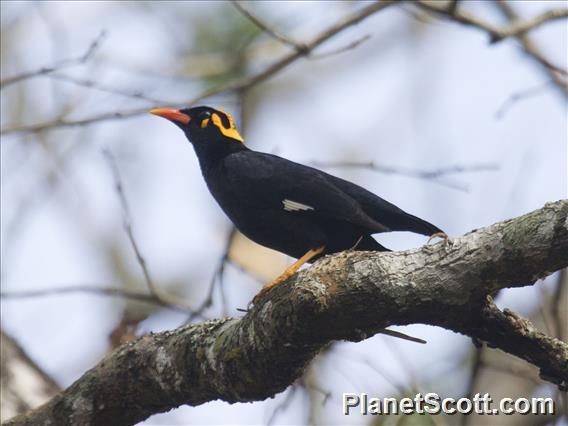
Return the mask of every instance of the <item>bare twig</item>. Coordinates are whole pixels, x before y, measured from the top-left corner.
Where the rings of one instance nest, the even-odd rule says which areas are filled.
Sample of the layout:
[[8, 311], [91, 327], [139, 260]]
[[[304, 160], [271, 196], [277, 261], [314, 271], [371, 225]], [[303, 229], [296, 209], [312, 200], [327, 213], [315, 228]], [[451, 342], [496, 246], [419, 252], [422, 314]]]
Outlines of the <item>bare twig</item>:
[[454, 21], [486, 31], [490, 35], [492, 44], [506, 38], [521, 36], [547, 22], [568, 17], [568, 9], [555, 9], [549, 10], [528, 20], [522, 21], [516, 16], [509, 25], [502, 27], [498, 27], [467, 12], [456, 8], [449, 8], [442, 3], [432, 2], [431, 1], [419, 0], [415, 4], [424, 9], [449, 18]]
[[242, 14], [247, 18], [259, 28], [267, 34], [279, 41], [283, 44], [293, 48], [298, 52], [304, 54], [308, 54], [309, 52], [306, 45], [295, 41], [290, 38], [285, 36], [251, 12], [244, 5], [238, 1], [231, 1], [232, 5]]
[[[544, 71], [549, 75], [556, 84], [556, 85], [562, 92], [564, 96], [568, 96], [568, 85], [565, 77], [568, 75], [566, 71], [553, 64], [547, 59], [525, 31], [524, 33], [518, 35], [517, 38], [522, 45], [525, 52], [536, 61], [543, 66]], [[518, 15], [509, 3], [504, 0], [500, 0], [495, 2], [503, 14], [510, 20], [514, 22], [520, 19]]]
[[[136, 257], [137, 261], [141, 268], [148, 288], [151, 296], [167, 305], [177, 306], [186, 311], [194, 312], [189, 306], [173, 302], [161, 295], [151, 278], [145, 259], [142, 255], [134, 236], [132, 224], [132, 220], [128, 203], [124, 191], [119, 171], [115, 160], [110, 150], [104, 149], [103, 153], [110, 167], [113, 177], [116, 191], [120, 201], [124, 228]], [[201, 312], [196, 315], [201, 317]]]
[[292, 402], [292, 399], [299, 385], [293, 384], [288, 390], [280, 403], [277, 404], [266, 423], [269, 426], [273, 424], [279, 412], [286, 410]]
[[536, 372], [530, 366], [526, 365], [518, 365], [510, 363], [506, 363], [486, 362], [482, 362], [482, 368], [493, 370], [505, 374], [517, 377], [521, 377], [526, 380], [536, 385], [541, 385], [542, 383], [538, 378]]
[[126, 97], [147, 101], [153, 104], [166, 104], [166, 101], [151, 97], [139, 91], [129, 91], [115, 87], [109, 86], [92, 80], [79, 78], [59, 73], [52, 73], [48, 76], [53, 79], [73, 84], [79, 86], [104, 92]]
[[[337, 356], [344, 360], [359, 363], [369, 368], [373, 371], [391, 386], [396, 389], [398, 393], [403, 394], [407, 391], [403, 384], [399, 383], [397, 379], [387, 370], [376, 365], [376, 361], [368, 356], [352, 351], [347, 354], [339, 354], [335, 346], [330, 353], [333, 356]], [[341, 370], [337, 370], [345, 377], [347, 377]]]
[[542, 93], [555, 82], [549, 79], [549, 81], [534, 87], [521, 91], [511, 94], [502, 104], [499, 108], [494, 114], [495, 118], [499, 120], [503, 118], [513, 105], [522, 100], [538, 95]]
[[321, 402], [321, 406], [325, 406], [332, 397], [332, 393], [329, 391], [322, 388], [316, 383], [317, 379], [317, 376], [311, 367], [302, 377], [298, 379], [296, 383], [303, 388], [307, 395], [306, 401], [308, 405], [307, 416], [305, 424], [310, 425], [320, 424], [321, 422], [317, 421], [316, 414], [317, 414], [315, 396], [316, 393], [321, 394], [322, 398]]
[[543, 24], [552, 21], [568, 17], [568, 9], [551, 9], [533, 17], [527, 20], [522, 21], [515, 17], [509, 25], [499, 30], [499, 34], [494, 34], [492, 41], [496, 42], [504, 39], [508, 37], [517, 37], [523, 35], [532, 30], [537, 28]]
[[[468, 382], [464, 396], [469, 398], [473, 398], [475, 390], [483, 364], [483, 359], [484, 353], [486, 346], [481, 345], [481, 346], [472, 348], [473, 354], [473, 359], [471, 364], [469, 377]], [[460, 421], [461, 426], [467, 426], [470, 416], [465, 416], [461, 416]]]
[[0, 89], [12, 84], [25, 80], [39, 76], [49, 74], [67, 67], [79, 65], [83, 64], [89, 60], [100, 46], [103, 39], [106, 34], [103, 30], [90, 44], [88, 48], [81, 56], [62, 60], [50, 67], [45, 67], [32, 71], [8, 77], [0, 82]]
[[[203, 99], [226, 92], [230, 92], [248, 89], [265, 81], [284, 69], [304, 55], [297, 51], [293, 51], [271, 64], [264, 70], [229, 83], [216, 86], [206, 90], [197, 96], [182, 103], [175, 103], [170, 106], [189, 106]], [[35, 133], [56, 128], [82, 126], [107, 120], [128, 118], [147, 113], [149, 108], [138, 108], [126, 111], [116, 111], [79, 119], [68, 119], [60, 117], [41, 123], [3, 128], [0, 133], [4, 135], [19, 133]], [[311, 41], [306, 43], [307, 49], [310, 52], [337, 34], [350, 27], [357, 24], [372, 15], [395, 3], [395, 0], [384, 0], [382, 1], [374, 2], [347, 17], [341, 19], [320, 33]]]
[[144, 258], [142, 255], [134, 237], [132, 226], [132, 220], [128, 203], [126, 199], [120, 174], [115, 160], [112, 154], [109, 150], [105, 149], [103, 153], [111, 170], [113, 176], [116, 192], [119, 198], [121, 207], [123, 224], [124, 229], [126, 232], [131, 245], [136, 256], [137, 261], [141, 267], [146, 283], [151, 294], [157, 296], [158, 292], [151, 278]]
[[94, 285], [79, 285], [75, 286], [69, 286], [57, 287], [39, 290], [34, 290], [11, 292], [0, 292], [0, 299], [18, 299], [44, 297], [76, 293], [89, 293], [102, 296], [118, 297], [162, 306], [169, 309], [183, 312], [187, 312], [187, 308], [177, 305], [171, 303], [158, 298], [151, 294], [135, 292], [116, 288], [101, 287]]
[[371, 38], [371, 36], [367, 34], [362, 37], [357, 39], [350, 43], [344, 46], [331, 51], [313, 55], [310, 57], [313, 59], [322, 59], [327, 58], [331, 56], [337, 55], [356, 48]]
[[206, 297], [203, 301], [189, 316], [187, 320], [187, 324], [194, 319], [201, 316], [204, 310], [211, 306], [213, 299], [213, 293], [217, 283], [218, 283], [222, 293], [222, 287], [226, 265], [229, 259], [229, 251], [237, 231], [233, 225], [227, 237], [224, 250], [217, 267], [211, 280], [209, 285], [209, 289]]
[[321, 394], [323, 397], [322, 405], [325, 405], [332, 396], [332, 392], [328, 390], [326, 390], [320, 387], [314, 383], [310, 379], [309, 383], [305, 378], [305, 376], [301, 377], [303, 378], [298, 379], [299, 384], [304, 388], [308, 390], [313, 390]]
[[505, 0], [500, 0], [496, 3], [507, 17], [512, 21], [509, 25], [501, 28], [487, 22], [461, 9], [457, 9], [451, 12], [443, 5], [437, 3], [420, 0], [416, 4], [423, 9], [447, 17], [452, 20], [459, 23], [483, 30], [489, 34], [492, 43], [497, 42], [510, 37], [516, 37], [521, 43], [525, 52], [543, 66], [548, 74], [562, 91], [564, 95], [568, 95], [568, 86], [562, 76], [567, 76], [568, 72], [547, 59], [530, 39], [527, 33], [545, 23], [553, 20], [568, 17], [568, 9], [557, 9], [551, 10], [525, 21], [520, 21], [519, 17]]
[[483, 30], [490, 35], [490, 40], [493, 44], [506, 38], [515, 37], [521, 44], [525, 52], [540, 64], [556, 84], [565, 96], [568, 95], [568, 86], [564, 77], [568, 76], [568, 71], [554, 64], [544, 56], [538, 47], [532, 42], [528, 36], [528, 32], [550, 21], [568, 17], [568, 9], [556, 9], [550, 10], [527, 20], [520, 20], [520, 18], [506, 0], [499, 0], [495, 3], [510, 21], [509, 25], [502, 27], [498, 27], [475, 16], [461, 9], [457, 9], [450, 11], [445, 5], [434, 2], [420, 0], [414, 3], [423, 9], [437, 14], [459, 23]]
[[356, 161], [326, 162], [314, 160], [308, 163], [312, 166], [326, 168], [359, 168], [368, 169], [377, 172], [388, 174], [395, 174], [432, 181], [445, 186], [464, 191], [468, 190], [467, 186], [451, 182], [445, 182], [438, 179], [450, 175], [469, 172], [488, 171], [495, 171], [499, 170], [499, 166], [493, 163], [469, 165], [458, 165], [450, 166], [433, 170], [422, 170], [410, 169], [402, 167], [395, 167], [378, 164], [373, 161], [366, 162]]

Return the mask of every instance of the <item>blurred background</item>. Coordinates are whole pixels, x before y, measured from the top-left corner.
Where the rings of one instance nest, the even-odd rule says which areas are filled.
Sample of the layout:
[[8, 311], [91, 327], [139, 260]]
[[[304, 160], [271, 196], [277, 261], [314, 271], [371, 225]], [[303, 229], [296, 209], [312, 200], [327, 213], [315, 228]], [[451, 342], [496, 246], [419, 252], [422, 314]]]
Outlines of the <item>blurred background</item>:
[[[236, 233], [205, 187], [192, 147], [177, 127], [145, 112], [153, 107], [188, 105], [204, 94], [212, 94], [197, 102], [231, 112], [249, 147], [318, 167], [359, 184], [408, 211], [441, 227], [452, 237], [540, 208], [547, 202], [566, 197], [567, 128], [565, 75], [554, 71], [551, 64], [567, 69], [567, 20], [548, 21], [525, 36], [512, 37], [491, 45], [487, 31], [457, 23], [416, 3], [399, 2], [338, 33], [312, 51], [262, 81], [230, 91], [223, 88], [262, 72], [294, 52], [294, 43], [304, 43], [370, 5], [366, 2], [248, 2], [242, 11], [229, 2], [12, 2], [1, 2], [1, 187], [3, 420], [42, 401], [59, 388], [67, 387], [120, 343], [151, 331], [173, 329], [184, 323], [227, 315], [238, 317], [262, 284], [280, 273], [292, 259], [259, 247]], [[149, 418], [143, 424], [369, 424], [566, 424], [566, 400], [527, 363], [492, 349], [476, 349], [469, 338], [435, 327], [416, 325], [396, 329], [429, 341], [423, 346], [381, 335], [359, 343], [336, 342], [314, 360], [302, 379], [275, 398], [250, 404], [208, 403], [198, 407], [184, 407]], [[371, 418], [342, 415], [342, 392], [364, 392], [377, 397], [408, 396], [420, 391], [458, 398], [475, 392], [488, 393], [494, 398], [550, 396], [556, 399], [558, 416]], [[566, 339], [567, 274], [560, 272], [533, 286], [501, 292], [497, 304], [529, 317], [545, 332]], [[487, 2], [461, 1], [457, 9], [498, 27], [567, 5], [559, 1]], [[12, 355], [28, 365], [41, 385], [27, 381], [16, 391], [5, 369]], [[383, 244], [398, 251], [425, 244], [425, 237], [404, 233], [375, 236]], [[283, 42], [261, 28], [246, 10], [285, 37]], [[537, 59], [527, 44], [550, 63]], [[135, 251], [144, 259], [145, 271]]]

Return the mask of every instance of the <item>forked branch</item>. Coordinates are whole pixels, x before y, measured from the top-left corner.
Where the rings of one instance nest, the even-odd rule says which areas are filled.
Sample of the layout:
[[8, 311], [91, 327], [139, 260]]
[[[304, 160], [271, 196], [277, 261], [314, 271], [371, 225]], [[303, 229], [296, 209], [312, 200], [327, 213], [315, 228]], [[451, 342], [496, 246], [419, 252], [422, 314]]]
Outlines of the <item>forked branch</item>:
[[344, 252], [323, 258], [285, 283], [276, 287], [256, 306], [242, 318], [227, 318], [190, 325], [173, 331], [149, 335], [122, 346], [46, 405], [6, 423], [11, 425], [30, 424], [131, 424], [181, 405], [197, 405], [218, 399], [230, 402], [262, 400], [284, 390], [301, 375], [305, 367], [321, 349], [334, 340], [358, 341], [371, 337], [384, 327], [417, 323], [435, 325], [467, 335], [528, 361], [540, 369], [541, 377], [565, 389], [568, 382], [568, 344], [538, 331], [528, 321], [507, 310], [502, 311], [493, 304], [490, 295], [499, 289], [531, 285], [555, 271], [568, 267], [568, 200], [562, 200], [520, 217], [495, 224], [443, 243], [402, 252]]

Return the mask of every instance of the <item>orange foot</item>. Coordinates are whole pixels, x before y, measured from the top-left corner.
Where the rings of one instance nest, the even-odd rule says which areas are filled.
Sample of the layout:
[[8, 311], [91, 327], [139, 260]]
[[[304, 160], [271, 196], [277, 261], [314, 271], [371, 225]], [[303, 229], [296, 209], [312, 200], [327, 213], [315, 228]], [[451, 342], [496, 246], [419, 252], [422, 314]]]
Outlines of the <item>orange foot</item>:
[[260, 291], [253, 299], [252, 304], [257, 304], [266, 294], [270, 290], [277, 285], [285, 281], [297, 272], [305, 263], [309, 261], [314, 257], [320, 254], [325, 250], [325, 246], [323, 246], [318, 248], [310, 250], [295, 262], [288, 268], [279, 276], [269, 283], [264, 286]]

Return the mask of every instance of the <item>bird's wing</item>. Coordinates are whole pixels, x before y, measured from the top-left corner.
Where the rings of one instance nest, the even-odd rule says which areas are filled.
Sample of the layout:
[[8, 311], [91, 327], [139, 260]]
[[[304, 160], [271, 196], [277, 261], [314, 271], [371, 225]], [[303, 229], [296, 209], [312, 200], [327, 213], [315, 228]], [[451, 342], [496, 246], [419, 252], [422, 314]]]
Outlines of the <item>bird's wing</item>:
[[274, 155], [250, 151], [245, 151], [230, 155], [223, 161], [224, 171], [233, 193], [241, 203], [261, 209], [280, 209], [291, 214], [302, 214], [348, 222], [372, 232], [384, 232], [390, 230], [387, 226], [368, 215], [363, 209], [359, 202], [346, 193], [340, 188], [333, 184], [328, 175], [320, 171], [282, 158]]
[[394, 231], [410, 231], [429, 236], [442, 231], [438, 228], [430, 223], [408, 213], [407, 213], [393, 204], [379, 197], [373, 193], [361, 187], [350, 182], [331, 175], [327, 175], [332, 183], [351, 197], [359, 202], [366, 214], [375, 220], [379, 221], [389, 228]]

